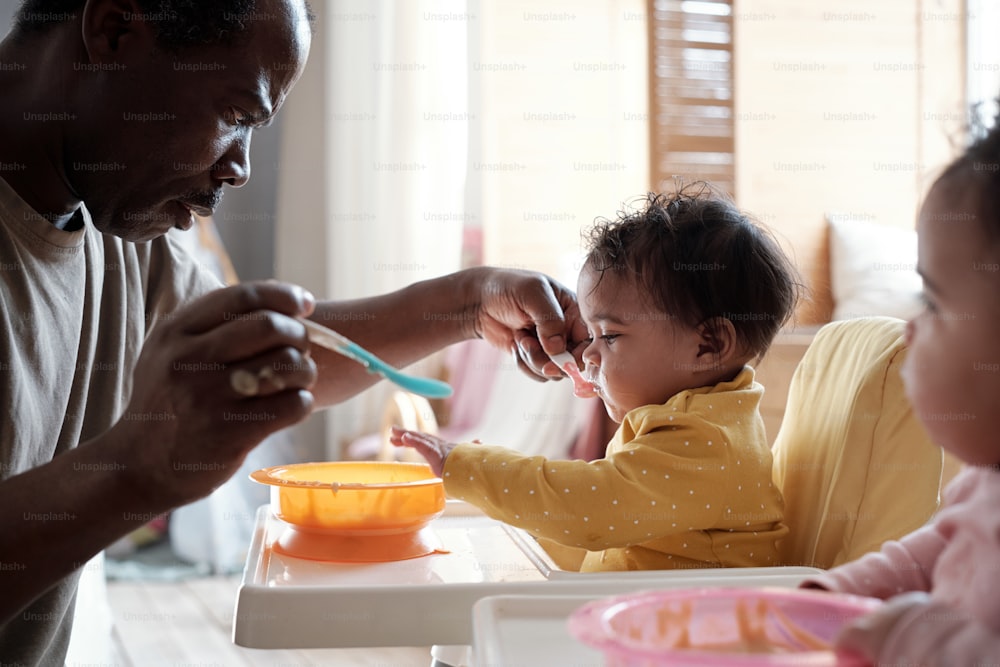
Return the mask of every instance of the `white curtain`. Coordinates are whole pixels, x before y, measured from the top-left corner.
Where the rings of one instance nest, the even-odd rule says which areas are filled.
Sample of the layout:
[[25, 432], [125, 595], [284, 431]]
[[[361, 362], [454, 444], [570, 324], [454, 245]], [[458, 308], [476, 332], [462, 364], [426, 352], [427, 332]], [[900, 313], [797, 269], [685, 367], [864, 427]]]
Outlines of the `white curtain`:
[[971, 106], [979, 105], [976, 111], [978, 118], [985, 127], [991, 127], [998, 110], [996, 102], [1000, 89], [1000, 42], [996, 41], [995, 28], [1000, 17], [1000, 9], [994, 0], [968, 0], [966, 7], [967, 31], [967, 101]]
[[[283, 148], [280, 169], [276, 258], [277, 277], [305, 285], [322, 298], [353, 298], [382, 293], [459, 268], [465, 200], [468, 143], [467, 38], [465, 0], [416, 0], [405, 2], [359, 0], [338, 0], [313, 4], [317, 21], [308, 68], [285, 104]], [[325, 446], [315, 456], [338, 458], [345, 443], [376, 425], [389, 388], [384, 382], [356, 398], [314, 417], [313, 424], [299, 430], [300, 437], [325, 440]], [[437, 359], [417, 365], [417, 372], [434, 372]]]
[[[460, 267], [463, 227], [482, 230], [483, 256], [487, 263], [547, 271], [574, 286], [579, 263], [580, 233], [596, 216], [613, 214], [623, 202], [648, 190], [648, 112], [645, 0], [621, 0], [584, 6], [571, 0], [548, 0], [543, 10], [530, 0], [497, 2], [474, 0], [333, 0], [314, 4], [317, 23], [308, 67], [285, 105], [277, 216], [276, 276], [311, 288], [321, 298], [351, 298], [380, 293]], [[339, 458], [343, 447], [357, 436], [377, 430], [389, 387], [383, 383], [356, 399], [320, 414], [296, 430], [298, 442], [316, 442], [315, 457]]]

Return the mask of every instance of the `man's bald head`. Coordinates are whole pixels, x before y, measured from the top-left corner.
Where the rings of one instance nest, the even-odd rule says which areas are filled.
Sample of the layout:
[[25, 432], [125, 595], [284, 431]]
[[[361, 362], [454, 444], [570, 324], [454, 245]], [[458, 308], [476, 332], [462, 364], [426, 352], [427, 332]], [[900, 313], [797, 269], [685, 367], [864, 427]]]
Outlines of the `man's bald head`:
[[[275, 18], [265, 15], [278, 5], [287, 11], [294, 5], [303, 6], [311, 23], [314, 18], [305, 0], [284, 0], [278, 3], [255, 0], [136, 0], [139, 10], [134, 18], [155, 25], [160, 46], [164, 49], [174, 51], [192, 46], [229, 45], [237, 44], [255, 21]], [[73, 20], [83, 12], [88, 0], [24, 0], [13, 18], [15, 35], [23, 37], [42, 32], [56, 25]]]

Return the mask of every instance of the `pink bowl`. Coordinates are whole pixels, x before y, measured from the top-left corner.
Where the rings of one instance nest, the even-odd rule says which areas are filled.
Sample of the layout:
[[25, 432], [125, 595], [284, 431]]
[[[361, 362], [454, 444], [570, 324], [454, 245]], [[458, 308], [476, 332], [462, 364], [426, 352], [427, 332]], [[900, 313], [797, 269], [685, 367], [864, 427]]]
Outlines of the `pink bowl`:
[[832, 641], [845, 623], [878, 607], [883, 602], [877, 599], [809, 590], [774, 588], [710, 588], [649, 591], [590, 602], [575, 611], [569, 619], [569, 630], [577, 639], [603, 652], [608, 667], [703, 667], [707, 665], [728, 665], [744, 667], [814, 667], [852, 664], [837, 658], [832, 649]]

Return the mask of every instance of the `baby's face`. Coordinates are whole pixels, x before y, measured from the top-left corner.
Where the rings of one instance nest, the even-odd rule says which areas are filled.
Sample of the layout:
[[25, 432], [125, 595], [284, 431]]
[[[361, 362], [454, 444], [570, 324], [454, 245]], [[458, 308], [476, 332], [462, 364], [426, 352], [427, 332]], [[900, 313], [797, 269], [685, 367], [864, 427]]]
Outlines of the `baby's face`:
[[974, 203], [955, 193], [954, 189], [939, 183], [932, 190], [922, 209], [918, 223], [918, 270], [924, 278], [925, 310], [907, 326], [909, 350], [903, 371], [907, 394], [923, 424], [934, 441], [967, 463], [978, 464], [999, 464], [1000, 457], [1000, 305], [1000, 245], [988, 238]]
[[661, 404], [681, 390], [701, 386], [696, 378], [706, 363], [697, 356], [700, 338], [696, 331], [679, 323], [650, 305], [635, 285], [608, 271], [602, 277], [588, 266], [580, 272], [577, 291], [582, 317], [587, 326], [591, 340], [583, 352], [584, 376], [593, 383], [611, 418], [619, 424], [627, 412], [642, 405]]

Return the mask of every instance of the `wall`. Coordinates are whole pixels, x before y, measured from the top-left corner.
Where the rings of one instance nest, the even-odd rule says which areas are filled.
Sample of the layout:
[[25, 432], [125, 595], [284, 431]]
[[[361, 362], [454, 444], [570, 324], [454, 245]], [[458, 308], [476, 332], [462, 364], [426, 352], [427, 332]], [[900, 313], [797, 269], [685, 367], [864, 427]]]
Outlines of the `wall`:
[[213, 218], [226, 249], [241, 280], [256, 280], [273, 278], [275, 269], [275, 234], [276, 206], [281, 145], [283, 129], [283, 115], [279, 114], [270, 127], [254, 131], [251, 146], [251, 181], [245, 186], [237, 189], [226, 188], [224, 197]]
[[19, 0], [0, 0], [0, 34], [5, 35], [8, 31], [15, 12], [19, 4]]
[[[346, 299], [385, 293], [421, 280], [459, 269], [463, 224], [469, 217], [464, 198], [468, 150], [467, 35], [478, 18], [466, 11], [465, 0], [414, 0], [404, 3], [387, 0], [341, 0], [337, 3], [313, 3], [317, 24], [307, 67], [284, 107], [285, 135], [277, 209], [276, 276], [308, 287], [321, 298]], [[320, 428], [327, 458], [337, 458], [352, 439], [376, 430], [393, 386], [382, 382], [349, 400], [313, 416], [309, 424], [297, 430], [300, 441], [315, 440]], [[419, 374], [440, 372], [437, 354], [409, 369]], [[337, 327], [350, 336], [349, 322]], [[367, 320], [372, 314], [361, 312], [357, 319]]]
[[613, 217], [625, 201], [645, 194], [649, 186], [648, 87], [646, 60], [646, 12], [643, 0], [612, 0], [600, 3], [581, 3], [570, 0], [470, 2], [470, 11], [478, 16], [470, 42], [470, 111], [478, 119], [470, 140], [470, 206], [482, 223], [483, 259], [486, 263], [545, 270], [575, 288], [581, 250], [580, 232], [598, 216]]
[[920, 199], [940, 167], [951, 157], [953, 140], [959, 138], [964, 112], [964, 35], [966, 18], [961, 0], [845, 0], [835, 3], [805, 3], [794, 0], [736, 0], [734, 10], [736, 81], [736, 185], [738, 202], [776, 230], [792, 251], [812, 290], [813, 301], [800, 312], [800, 324], [828, 320], [832, 309], [828, 277], [826, 215], [833, 212], [856, 220], [913, 228]]

